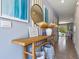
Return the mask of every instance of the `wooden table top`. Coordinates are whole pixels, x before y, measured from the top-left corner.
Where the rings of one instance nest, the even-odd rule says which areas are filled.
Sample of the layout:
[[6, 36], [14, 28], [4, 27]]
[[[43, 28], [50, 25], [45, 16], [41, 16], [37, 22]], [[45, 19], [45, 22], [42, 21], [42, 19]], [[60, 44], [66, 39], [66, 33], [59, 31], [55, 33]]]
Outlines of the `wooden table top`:
[[24, 38], [16, 39], [12, 40], [12, 43], [17, 44], [22, 46], [26, 46], [34, 42], [34, 43], [37, 42], [42, 41], [40, 40], [44, 40], [48, 37], [46, 36], [42, 36], [40, 35], [36, 37]]

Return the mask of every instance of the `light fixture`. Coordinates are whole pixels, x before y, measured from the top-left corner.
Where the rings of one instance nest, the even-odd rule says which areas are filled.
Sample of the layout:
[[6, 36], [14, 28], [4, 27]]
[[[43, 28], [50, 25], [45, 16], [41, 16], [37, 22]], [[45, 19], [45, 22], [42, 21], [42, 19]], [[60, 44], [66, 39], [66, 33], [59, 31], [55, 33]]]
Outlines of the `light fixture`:
[[79, 5], [79, 1], [75, 4], [78, 6]]
[[59, 24], [67, 24], [72, 22], [64, 21], [60, 21]]
[[61, 3], [64, 3], [64, 0], [61, 0]]

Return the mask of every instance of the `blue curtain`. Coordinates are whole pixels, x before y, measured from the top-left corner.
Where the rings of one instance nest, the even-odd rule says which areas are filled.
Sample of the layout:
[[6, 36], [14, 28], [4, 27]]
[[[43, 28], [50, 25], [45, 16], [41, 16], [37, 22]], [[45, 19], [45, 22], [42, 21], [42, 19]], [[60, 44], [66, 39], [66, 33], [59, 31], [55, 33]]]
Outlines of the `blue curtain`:
[[19, 18], [19, 0], [15, 0], [14, 3], [14, 17]]
[[12, 17], [18, 18], [22, 20], [27, 20], [28, 16], [28, 10], [29, 6], [28, 3], [29, 5], [29, 0], [2, 0], [2, 15], [4, 15]]
[[48, 22], [49, 19], [48, 18], [48, 10], [49, 9], [45, 8], [45, 22], [49, 23]]
[[27, 10], [28, 6], [27, 5], [27, 0], [21, 0], [21, 19], [26, 20], [27, 18]]
[[28, 10], [27, 11], [28, 7], [28, 3], [27, 5], [28, 1], [26, 0], [15, 0], [14, 5], [15, 3], [14, 10], [14, 16], [17, 18], [21, 18], [19, 19], [26, 20], [27, 18], [27, 16], [28, 12], [27, 14]]

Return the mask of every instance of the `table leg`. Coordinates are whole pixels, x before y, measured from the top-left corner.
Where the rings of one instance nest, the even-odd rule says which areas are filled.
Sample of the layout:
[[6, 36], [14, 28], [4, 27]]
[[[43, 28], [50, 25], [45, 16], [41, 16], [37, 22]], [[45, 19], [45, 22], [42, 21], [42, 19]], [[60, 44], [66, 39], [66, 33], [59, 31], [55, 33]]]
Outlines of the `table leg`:
[[35, 43], [32, 43], [32, 59], [36, 59], [35, 47]]
[[24, 54], [24, 59], [27, 59], [27, 54], [24, 52], [27, 51], [26, 46], [24, 48], [23, 56]]

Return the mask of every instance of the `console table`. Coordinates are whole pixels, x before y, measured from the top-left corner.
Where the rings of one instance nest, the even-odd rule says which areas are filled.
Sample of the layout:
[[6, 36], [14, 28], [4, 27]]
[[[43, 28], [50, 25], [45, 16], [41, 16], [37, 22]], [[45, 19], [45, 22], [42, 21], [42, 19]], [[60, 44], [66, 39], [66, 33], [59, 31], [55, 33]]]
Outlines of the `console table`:
[[[46, 39], [47, 37], [48, 36], [44, 36], [38, 35], [40, 36], [28, 38], [24, 38], [16, 39], [12, 40], [12, 43], [15, 44], [23, 46], [24, 50], [23, 56], [24, 54], [24, 59], [27, 59], [27, 55], [33, 56], [32, 57], [32, 59], [36, 59], [36, 53], [35, 52], [36, 48], [38, 48], [48, 43], [47, 41], [46, 41], [42, 44], [41, 44], [38, 46], [35, 45], [36, 43], [41, 41], [44, 40], [48, 40]], [[27, 52], [27, 46], [31, 44], [32, 46], [32, 52], [30, 53], [31, 52]]]

